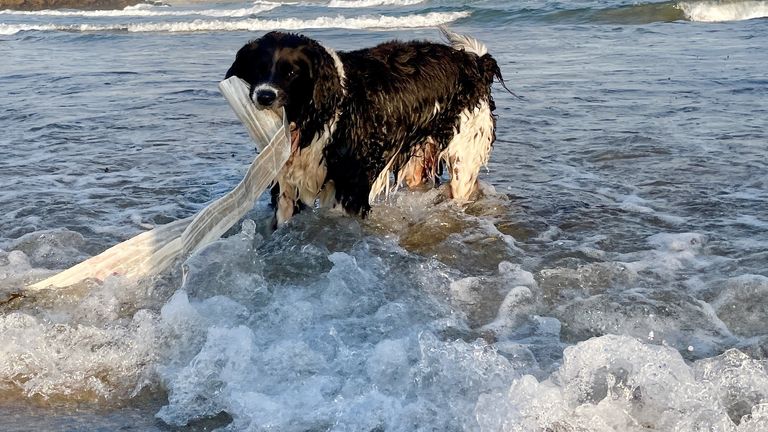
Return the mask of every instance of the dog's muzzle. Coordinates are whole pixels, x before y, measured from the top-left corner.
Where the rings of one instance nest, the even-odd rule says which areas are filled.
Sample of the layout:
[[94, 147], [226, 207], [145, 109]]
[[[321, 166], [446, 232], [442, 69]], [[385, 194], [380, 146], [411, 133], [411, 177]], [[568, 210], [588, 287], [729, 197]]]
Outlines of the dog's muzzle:
[[274, 88], [265, 87], [261, 88], [255, 90], [254, 98], [257, 104], [263, 107], [270, 107], [274, 104], [277, 99], [277, 92]]

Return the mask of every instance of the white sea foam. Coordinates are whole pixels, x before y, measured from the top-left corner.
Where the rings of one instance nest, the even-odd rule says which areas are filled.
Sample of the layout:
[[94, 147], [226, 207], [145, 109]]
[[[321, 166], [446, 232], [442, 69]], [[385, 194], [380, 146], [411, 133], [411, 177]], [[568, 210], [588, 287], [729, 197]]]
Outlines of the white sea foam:
[[600, 432], [661, 430], [669, 431], [711, 430], [724, 431], [759, 431], [768, 419], [765, 407], [761, 404], [768, 396], [768, 375], [763, 364], [735, 350], [729, 351], [720, 356], [687, 365], [678, 352], [667, 347], [647, 345], [627, 336], [603, 336], [580, 343], [565, 350], [562, 365], [551, 377], [540, 382], [528, 375], [515, 380], [505, 393], [481, 395], [475, 411], [481, 430], [527, 431], [538, 430], [586, 430]]
[[768, 17], [768, 2], [764, 1], [732, 1], [726, 2], [701, 1], [697, 2], [681, 2], [676, 5], [681, 9], [689, 20], [703, 22], [716, 22], [745, 20], [759, 18]]
[[698, 233], [660, 233], [650, 236], [647, 240], [650, 245], [654, 246], [654, 250], [630, 253], [623, 255], [621, 259], [628, 268], [635, 272], [649, 271], [664, 277], [672, 277], [678, 270], [688, 268], [702, 268], [709, 264], [708, 260], [700, 255], [707, 240], [706, 236]]
[[172, 7], [157, 6], [142, 4], [127, 7], [121, 10], [95, 10], [91, 11], [81, 10], [53, 10], [31, 11], [20, 11], [8, 10], [0, 11], [0, 15], [20, 15], [66, 17], [153, 17], [186, 16], [231, 17], [231, 18], [251, 16], [280, 7], [280, 3], [255, 3], [252, 7], [233, 9], [183, 9]]
[[[10, 389], [44, 397], [129, 399], [143, 387], [160, 385], [169, 391], [168, 402], [156, 415], [168, 424], [178, 426], [225, 411], [234, 418], [230, 430], [313, 430], [335, 425], [334, 430], [592, 430], [596, 431], [689, 430], [758, 431], [768, 420], [768, 376], [763, 363], [735, 350], [688, 365], [672, 347], [692, 347], [697, 354], [712, 351], [707, 338], [723, 337], [715, 312], [727, 322], [741, 323], [739, 335], [762, 336], [765, 313], [746, 321], [742, 306], [767, 295], [765, 276], [730, 279], [711, 307], [680, 294], [661, 298], [635, 290], [609, 292], [611, 287], [635, 285], [642, 272], [673, 272], [697, 266], [707, 238], [697, 233], [657, 234], [646, 239], [651, 249], [621, 256], [630, 264], [604, 262], [532, 273], [518, 264], [502, 261], [495, 272], [462, 274], [437, 260], [412, 255], [393, 241], [365, 236], [359, 221], [338, 215], [303, 214], [266, 242], [255, 234], [255, 223], [245, 220], [242, 232], [217, 242], [187, 260], [187, 276], [182, 286], [143, 289], [113, 280], [87, 290], [42, 294], [33, 304], [0, 316], [0, 390]], [[32, 271], [31, 261], [50, 265], [53, 258], [72, 253], [72, 232], [61, 230], [35, 233], [2, 246], [16, 249], [0, 258], [0, 270], [16, 280]], [[397, 197], [400, 206], [383, 209], [370, 223], [438, 217], [439, 229], [446, 230], [447, 215], [424, 211], [424, 202], [435, 195], [404, 192]], [[593, 337], [563, 350], [562, 336], [589, 326], [620, 335]], [[462, 240], [479, 241], [472, 228], [475, 216], [465, 215], [450, 245], [455, 253]], [[468, 327], [473, 309], [492, 308], [478, 334]], [[583, 291], [573, 298], [553, 289], [571, 285]], [[329, 246], [348, 241], [342, 252], [330, 252]], [[438, 206], [444, 214], [459, 211], [446, 203]], [[555, 311], [543, 309], [553, 299], [559, 303]], [[491, 334], [494, 344], [477, 336]], [[593, 248], [602, 238], [588, 239]]]
[[0, 35], [12, 35], [20, 32], [27, 31], [52, 31], [57, 30], [57, 26], [50, 24], [46, 24], [42, 25], [38, 24], [10, 24], [0, 23]]
[[[170, 425], [178, 425], [225, 410], [235, 418], [232, 430], [310, 430], [333, 424], [336, 430], [374, 430], [411, 431], [416, 424], [429, 425], [438, 430], [475, 425], [471, 414], [478, 394], [504, 389], [518, 374], [512, 364], [484, 341], [469, 342], [436, 336], [450, 328], [465, 328], [459, 320], [449, 318], [435, 320], [429, 317], [444, 316], [444, 307], [431, 301], [428, 293], [441, 278], [410, 279], [406, 267], [395, 275], [389, 265], [368, 252], [375, 245], [363, 243], [348, 253], [332, 253], [303, 249], [308, 256], [329, 261], [332, 268], [307, 284], [286, 284], [244, 309], [230, 302], [226, 310], [213, 314], [200, 306], [221, 297], [193, 300], [180, 290], [162, 310], [162, 319], [177, 329], [178, 341], [194, 341], [195, 354], [160, 368], [161, 377], [170, 391], [169, 402], [157, 415]], [[185, 289], [203, 294], [209, 282], [223, 275], [242, 277], [237, 267], [218, 268], [209, 258], [190, 261], [190, 274]], [[239, 317], [228, 323], [207, 322], [210, 316]], [[224, 240], [216, 253], [230, 254], [232, 240]], [[303, 260], [304, 264], [314, 268], [313, 258]], [[420, 286], [413, 291], [403, 283]], [[428, 266], [420, 269], [432, 273]]]
[[761, 336], [765, 330], [765, 324], [768, 320], [768, 310], [764, 307], [768, 302], [768, 277], [760, 275], [743, 275], [717, 282], [718, 292], [717, 296], [712, 302], [712, 306], [717, 315], [735, 334], [746, 337]]
[[418, 4], [423, 2], [426, 0], [332, 0], [328, 3], [328, 7], [335, 8], [359, 8], [383, 6], [405, 6]]
[[349, 18], [343, 16], [329, 17], [325, 16], [312, 19], [289, 18], [276, 20], [254, 19], [248, 19], [232, 21], [216, 20], [201, 20], [174, 22], [133, 23], [121, 24], [74, 24], [68, 25], [46, 24], [0, 24], [0, 35], [11, 35], [23, 31], [103, 32], [117, 31], [138, 32], [159, 32], [178, 33], [182, 32], [245, 31], [261, 31], [277, 29], [290, 30], [325, 28], [368, 29], [374, 30], [385, 29], [425, 28], [447, 23], [469, 16], [469, 12], [448, 12], [444, 13], [433, 12], [433, 13], [408, 15], [400, 17], [376, 15]]

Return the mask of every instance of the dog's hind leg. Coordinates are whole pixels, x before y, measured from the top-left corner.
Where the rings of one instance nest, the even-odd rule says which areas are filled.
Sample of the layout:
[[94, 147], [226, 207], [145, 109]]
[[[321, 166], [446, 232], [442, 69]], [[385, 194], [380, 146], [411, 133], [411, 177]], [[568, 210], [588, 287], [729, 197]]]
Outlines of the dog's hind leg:
[[480, 168], [487, 164], [495, 135], [495, 123], [489, 101], [484, 99], [478, 106], [464, 110], [460, 115], [459, 132], [454, 135], [447, 147], [441, 154], [441, 158], [445, 161], [451, 180], [449, 189], [453, 199], [461, 201], [469, 200], [476, 187], [477, 179]]
[[434, 183], [436, 178], [439, 165], [437, 144], [432, 137], [427, 137], [421, 145], [414, 149], [413, 153], [404, 167], [399, 170], [397, 177], [397, 185], [404, 183], [410, 188], [415, 188], [426, 182], [430, 182]]
[[333, 180], [330, 180], [324, 184], [318, 195], [318, 200], [319, 207], [326, 208], [335, 208], [338, 203], [335, 196], [336, 192], [335, 187]]

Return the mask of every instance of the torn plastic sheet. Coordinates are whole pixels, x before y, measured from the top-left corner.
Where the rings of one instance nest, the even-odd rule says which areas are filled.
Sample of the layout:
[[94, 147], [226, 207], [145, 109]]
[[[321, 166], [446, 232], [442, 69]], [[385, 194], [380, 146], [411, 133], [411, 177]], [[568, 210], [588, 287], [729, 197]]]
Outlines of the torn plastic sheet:
[[185, 257], [217, 239], [246, 214], [266, 188], [275, 178], [290, 156], [291, 148], [289, 130], [283, 109], [280, 114], [270, 110], [259, 110], [250, 100], [248, 84], [236, 76], [219, 83], [220, 90], [247, 130], [260, 152], [250, 166], [243, 180], [230, 192], [210, 204], [194, 216], [154, 228], [108, 249], [102, 253], [44, 280], [28, 286], [28, 290], [69, 286], [88, 279], [103, 280], [113, 274], [137, 280], [159, 274], [173, 264], [177, 258]]

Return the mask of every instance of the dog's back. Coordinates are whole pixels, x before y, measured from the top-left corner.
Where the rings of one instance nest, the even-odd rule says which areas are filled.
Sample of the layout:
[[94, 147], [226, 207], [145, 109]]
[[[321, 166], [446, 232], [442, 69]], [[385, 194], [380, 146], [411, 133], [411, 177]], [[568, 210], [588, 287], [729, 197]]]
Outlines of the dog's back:
[[[484, 46], [473, 39], [468, 39], [476, 43], [463, 45], [459, 41], [454, 46], [422, 41], [391, 41], [373, 47], [339, 54], [346, 72], [347, 102], [337, 128], [337, 137], [325, 148], [329, 179], [335, 183], [337, 198], [348, 211], [366, 213], [371, 200], [388, 187], [390, 173], [411, 185], [435, 176], [439, 159], [443, 157], [457, 185], [463, 180], [458, 178], [461, 155], [471, 147], [483, 155], [471, 155], [478, 160], [463, 168], [464, 176], [472, 185], [452, 189], [455, 198], [467, 199], [472, 192], [479, 165], [485, 163], [494, 135], [495, 121], [491, 114], [494, 108], [490, 87], [494, 77], [500, 75], [496, 62], [485, 50]], [[459, 137], [462, 127], [479, 128], [485, 144], [477, 147], [466, 137]], [[486, 119], [481, 123], [468, 121], [475, 109], [486, 105]]]

